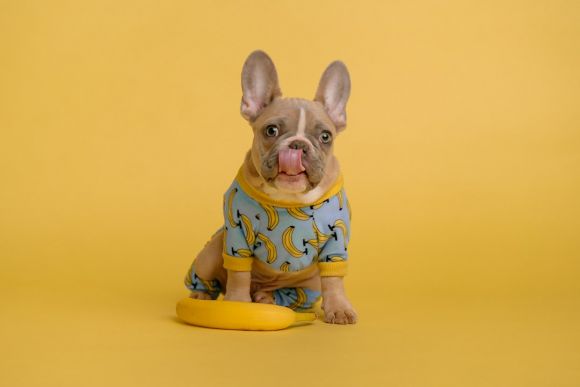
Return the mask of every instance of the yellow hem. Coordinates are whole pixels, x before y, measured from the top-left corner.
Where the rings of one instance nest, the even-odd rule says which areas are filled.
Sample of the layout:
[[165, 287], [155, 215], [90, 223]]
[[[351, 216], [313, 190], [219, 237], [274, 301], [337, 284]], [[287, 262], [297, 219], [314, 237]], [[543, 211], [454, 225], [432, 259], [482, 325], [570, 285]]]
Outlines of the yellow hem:
[[338, 262], [319, 262], [318, 265], [321, 277], [332, 276], [345, 276], [347, 272], [347, 265], [348, 265], [347, 261], [342, 261]]
[[237, 257], [228, 255], [223, 252], [223, 261], [224, 259], [223, 267], [228, 270], [237, 271], [251, 271], [252, 269], [253, 257]]
[[288, 208], [292, 208], [312, 206], [320, 203], [337, 194], [342, 189], [343, 183], [343, 177], [341, 173], [338, 177], [334, 183], [326, 193], [320, 198], [314, 202], [310, 203], [305, 203], [274, 200], [262, 192], [250, 185], [246, 180], [243, 174], [242, 168], [240, 168], [237, 175], [236, 179], [245, 193], [252, 198], [260, 203], [268, 204], [277, 207]]

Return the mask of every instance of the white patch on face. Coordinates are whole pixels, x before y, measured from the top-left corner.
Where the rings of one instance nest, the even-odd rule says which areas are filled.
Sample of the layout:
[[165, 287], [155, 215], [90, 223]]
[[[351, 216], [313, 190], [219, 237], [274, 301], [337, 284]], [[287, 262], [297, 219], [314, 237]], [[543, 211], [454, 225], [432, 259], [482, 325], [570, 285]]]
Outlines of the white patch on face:
[[306, 122], [306, 116], [304, 108], [300, 107], [299, 116], [296, 134], [284, 140], [280, 145], [280, 149], [286, 148], [292, 141], [297, 140], [301, 140], [305, 142], [309, 147], [312, 152], [314, 147], [309, 139], [305, 136]]
[[306, 124], [305, 113], [304, 108], [300, 108], [300, 112], [298, 124], [298, 128], [296, 136], [300, 137], [304, 137]]

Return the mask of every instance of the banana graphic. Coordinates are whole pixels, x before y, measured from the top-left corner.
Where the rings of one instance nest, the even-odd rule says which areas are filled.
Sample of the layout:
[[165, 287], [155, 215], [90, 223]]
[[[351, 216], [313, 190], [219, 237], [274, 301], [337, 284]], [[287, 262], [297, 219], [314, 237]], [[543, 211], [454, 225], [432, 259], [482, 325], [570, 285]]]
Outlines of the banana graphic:
[[235, 257], [236, 254], [241, 257], [247, 258], [252, 256], [252, 252], [248, 249], [244, 249], [242, 248], [235, 250], [234, 250], [232, 246], [232, 255], [234, 255]]
[[206, 288], [208, 292], [212, 293], [216, 291], [215, 287], [212, 285], [211, 281], [208, 281], [203, 279], [199, 277], [198, 277], [202, 283]]
[[342, 211], [343, 207], [343, 200], [344, 202], [343, 194], [342, 190], [338, 192], [337, 197], [338, 195], [339, 206], [339, 210]]
[[335, 229], [339, 229], [342, 231], [343, 237], [343, 241], [345, 250], [347, 249], [348, 231], [347, 227], [345, 223], [342, 219], [337, 219], [334, 224], [335, 225], [329, 225], [329, 227], [333, 232]]
[[305, 254], [308, 254], [308, 250], [307, 248], [303, 251], [299, 250], [294, 244], [292, 238], [295, 226], [290, 226], [282, 233], [282, 242], [284, 247], [290, 255], [296, 258], [299, 258]]
[[307, 239], [309, 240], [303, 239], [303, 245], [306, 246], [306, 244], [310, 244], [313, 247], [318, 250], [319, 248], [319, 241], [316, 239]]
[[338, 228], [342, 231], [345, 238], [346, 239], [348, 239], [348, 232], [346, 224], [342, 219], [337, 219], [334, 224], [334, 226], [330, 227], [332, 231], [333, 230], [336, 228]]
[[228, 196], [228, 212], [227, 212], [230, 225], [234, 228], [238, 227], [239, 223], [234, 221], [233, 208], [233, 201], [235, 196], [239, 189], [235, 188], [231, 190]]
[[330, 236], [327, 234], [325, 234], [317, 227], [316, 222], [312, 222], [312, 227], [314, 232], [315, 232], [317, 240], [321, 243], [319, 244], [324, 244], [329, 238]]
[[295, 288], [297, 295], [297, 299], [291, 304], [288, 307], [293, 310], [303, 306], [306, 302], [307, 300], [307, 296], [305, 292], [302, 288]]
[[302, 221], [310, 219], [311, 216], [303, 211], [302, 209], [298, 208], [287, 208], [287, 212], [293, 217], [299, 220], [303, 220]]
[[243, 330], [278, 330], [286, 328], [296, 322], [315, 321], [316, 317], [315, 313], [297, 313], [289, 308], [277, 305], [256, 303], [228, 301], [202, 300], [186, 298], [178, 302], [176, 309], [177, 316], [185, 322], [193, 325], [211, 328]]
[[331, 262], [340, 262], [344, 261], [344, 258], [341, 256], [335, 256], [329, 255], [328, 258]]
[[331, 200], [327, 199], [319, 203], [315, 204], [309, 207], [312, 209], [318, 209], [322, 207], [322, 206], [330, 201]]
[[238, 214], [244, 229], [245, 238], [249, 246], [250, 246], [254, 245], [256, 238], [256, 236], [253, 229], [253, 226], [250, 220], [246, 215], [242, 214], [241, 215], [238, 210]]
[[279, 222], [279, 218], [277, 210], [272, 206], [267, 204], [261, 204], [260, 202], [260, 205], [265, 212], [268, 218], [268, 224], [267, 228], [270, 232], [271, 231], [277, 226]]
[[315, 239], [303, 240], [303, 245], [306, 245], [307, 243], [311, 245], [318, 250], [319, 250], [322, 245], [329, 239], [330, 235], [326, 234], [325, 234], [320, 230], [316, 224], [316, 222], [312, 222], [312, 228], [315, 234]]
[[280, 270], [283, 272], [289, 272], [290, 270], [290, 262], [286, 261], [280, 266]]
[[189, 269], [186, 276], [184, 281], [187, 288], [190, 289], [193, 287], [193, 283], [192, 274], [198, 279], [200, 280], [207, 290], [207, 291], [211, 292], [215, 292], [216, 290], [217, 289], [213, 286], [211, 281], [208, 281], [203, 279], [195, 274], [191, 273], [193, 272], [193, 264], [192, 264]]
[[348, 211], [349, 219], [353, 220], [352, 219], [352, 212], [349, 200], [347, 198], [346, 203], [347, 209]]
[[277, 252], [276, 245], [265, 235], [261, 233], [257, 233], [257, 239], [263, 243], [265, 247], [268, 254], [267, 259], [267, 263], [271, 264], [275, 262], [277, 258]]

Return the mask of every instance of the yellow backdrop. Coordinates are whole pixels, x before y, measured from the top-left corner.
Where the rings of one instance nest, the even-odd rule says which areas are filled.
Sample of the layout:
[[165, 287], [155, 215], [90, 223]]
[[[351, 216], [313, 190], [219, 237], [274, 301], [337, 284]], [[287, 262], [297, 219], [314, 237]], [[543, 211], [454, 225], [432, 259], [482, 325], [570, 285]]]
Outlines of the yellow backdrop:
[[[577, 1], [350, 1], [1, 1], [0, 9], [0, 386], [188, 386], [197, 385], [470, 386], [580, 386], [580, 75], [580, 7]], [[239, 114], [241, 64], [249, 52], [261, 47], [276, 61], [284, 95], [312, 97], [323, 69], [331, 60], [342, 59], [349, 67], [353, 83], [348, 127], [336, 144], [354, 214], [348, 289], [361, 318], [358, 326], [330, 326], [322, 323], [275, 333], [221, 332], [185, 326], [174, 319], [174, 303], [186, 293], [181, 281], [193, 257], [221, 221], [221, 198], [251, 142], [251, 131]]]

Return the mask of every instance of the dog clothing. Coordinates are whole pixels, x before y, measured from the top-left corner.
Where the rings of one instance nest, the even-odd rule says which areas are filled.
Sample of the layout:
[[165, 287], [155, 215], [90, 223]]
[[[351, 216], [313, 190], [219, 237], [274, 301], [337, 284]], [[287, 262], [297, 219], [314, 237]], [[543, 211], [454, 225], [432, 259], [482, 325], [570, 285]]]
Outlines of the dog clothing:
[[[350, 206], [343, 187], [342, 177], [315, 203], [297, 203], [276, 201], [247, 184], [241, 170], [224, 195], [223, 207], [224, 219], [223, 267], [228, 270], [239, 271], [252, 271], [252, 278], [257, 271], [257, 280], [264, 279], [261, 289], [272, 289], [276, 304], [290, 307], [294, 309], [302, 309], [310, 307], [321, 296], [319, 286], [310, 286], [308, 278], [313, 278], [318, 273], [322, 276], [342, 276], [346, 275], [348, 254], [347, 250], [350, 234]], [[195, 274], [194, 263], [186, 279], [186, 284], [189, 289], [206, 291], [215, 299], [221, 290], [219, 281], [204, 281]], [[293, 285], [292, 278], [304, 278], [305, 286], [277, 287], [275, 283]]]
[[342, 276], [346, 274], [347, 250], [350, 233], [350, 218], [348, 201], [342, 185], [342, 178], [338, 179], [325, 195], [315, 203], [309, 204], [292, 203], [275, 201], [248, 184], [240, 172], [224, 196], [224, 267], [230, 270], [250, 272], [254, 258], [266, 263], [274, 270], [284, 272], [299, 271], [313, 264], [318, 266], [322, 276]]

